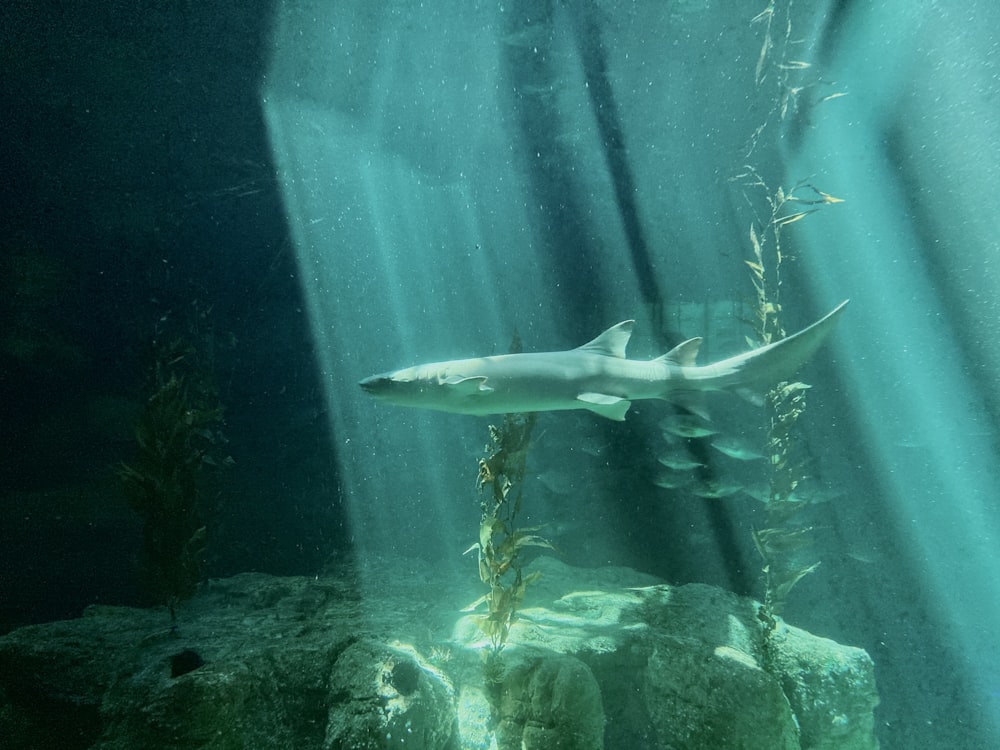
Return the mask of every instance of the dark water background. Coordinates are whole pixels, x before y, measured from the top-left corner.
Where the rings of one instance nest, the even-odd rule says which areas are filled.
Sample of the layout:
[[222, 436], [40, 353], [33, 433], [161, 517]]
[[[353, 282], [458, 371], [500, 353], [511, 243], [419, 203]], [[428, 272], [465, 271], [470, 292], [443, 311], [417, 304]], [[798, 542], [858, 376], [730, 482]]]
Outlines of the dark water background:
[[[376, 445], [386, 431], [425, 430], [424, 417], [381, 411], [348, 428], [329, 418], [331, 376], [310, 320], [309, 276], [298, 253], [260, 99], [268, 73], [275, 3], [255, 0], [236, 3], [7, 3], [0, 12], [3, 59], [0, 251], [0, 421], [4, 438], [0, 540], [0, 624], [3, 628], [75, 616], [91, 603], [144, 604], [136, 573], [142, 527], [125, 502], [115, 467], [135, 454], [133, 427], [145, 398], [152, 342], [186, 334], [210, 349], [232, 467], [220, 479], [203, 574], [220, 577], [247, 570], [310, 576], [366, 553], [351, 522], [348, 442]], [[515, 325], [530, 349], [562, 348], [582, 343], [629, 312], [616, 279], [627, 276], [643, 310], [660, 309], [663, 326], [638, 341], [636, 356], [652, 356], [699, 330], [671, 328], [682, 303], [746, 297], [740, 248], [708, 253], [698, 239], [720, 230], [746, 237], [737, 209], [707, 210], [697, 202], [699, 178], [716, 187], [734, 157], [712, 149], [714, 141], [739, 141], [756, 115], [752, 103], [701, 129], [692, 126], [716, 76], [751, 77], [757, 48], [734, 52], [689, 41], [669, 73], [687, 84], [691, 109], [624, 127], [612, 89], [592, 91], [601, 153], [626, 244], [608, 253], [589, 229], [593, 185], [573, 182], [574, 168], [556, 158], [532, 163], [531, 152], [560, 154], [589, 147], [549, 128], [552, 101], [535, 92], [514, 100], [502, 127], [519, 135], [526, 157], [524, 205], [537, 203], [544, 268], [511, 260], [496, 295], [515, 295], [518, 275], [548, 278], [560, 319], [523, 306], [484, 333], [481, 351], [467, 332], [453, 356], [503, 352]], [[846, 484], [852, 501], [816, 510], [823, 565], [790, 603], [790, 621], [868, 650], [876, 661], [883, 703], [877, 722], [885, 747], [986, 747], [997, 696], [966, 680], [970, 657], [950, 639], [950, 616], [934, 601], [906, 528], [880, 499], [875, 462], [856, 451], [862, 416], [852, 411], [852, 394], [825, 358], [810, 374], [809, 451], [824, 458], [828, 485]], [[649, 489], [663, 411], [643, 406], [630, 413], [627, 430], [579, 413], [541, 423], [534, 478], [539, 520], [563, 526], [565, 559], [576, 565], [625, 564], [677, 582], [705, 581], [748, 595], [759, 595], [760, 573], [749, 532], [760, 519], [752, 503], [668, 503]], [[437, 337], [398, 339], [398, 294], [372, 265], [366, 329], [355, 331], [356, 352], [338, 351], [334, 391], [358, 400], [354, 380], [370, 372], [368, 360], [399, 367], [412, 357], [447, 356], [451, 331], [428, 315], [423, 324]], [[659, 194], [687, 223], [651, 219], [635, 201], [646, 186], [635, 182], [635, 162], [656, 156], [626, 150], [643, 139], [644, 129], [677, 132], [681, 153]], [[615, 21], [587, 5], [572, 24], [590, 82], [610, 81], [596, 36]], [[449, 556], [443, 567], [460, 567], [461, 539], [475, 534], [475, 499], [470, 493], [461, 512], [447, 512], [465, 532], [440, 531], [447, 544], [409, 542], [405, 555]], [[470, 483], [486, 420], [432, 422], [433, 429], [461, 435], [469, 450], [457, 462], [434, 469]], [[446, 183], [455, 165], [403, 129], [392, 147]], [[825, 29], [815, 49], [820, 58], [838, 45], [853, 3], [835, 3], [808, 22]], [[824, 312], [794, 265], [787, 276], [793, 329]], [[504, 75], [523, 82], [547, 75], [513, 54]], [[436, 249], [410, 247], [414, 267], [434, 268]], [[421, 528], [416, 499], [391, 521]], [[665, 261], [649, 243], [655, 234], [674, 249]], [[753, 413], [741, 404], [723, 419], [743, 424]], [[717, 41], [749, 19], [720, 20]], [[422, 22], [435, 28], [447, 39], [447, 14]], [[355, 4], [346, 4], [345, 24], [366, 16]], [[664, 26], [674, 31], [693, 21], [679, 13]], [[889, 138], [885, 148], [897, 157], [908, 144]], [[986, 370], [986, 355], [971, 355], [970, 368]], [[778, 160], [779, 149], [760, 148], [762, 161]], [[912, 222], [929, 232], [916, 201]], [[504, 237], [490, 237], [490, 250], [502, 254]], [[577, 501], [583, 487], [600, 501]], [[408, 473], [433, 469], [404, 461]], [[373, 459], [371, 473], [392, 471]], [[344, 266], [342, 278], [365, 274]]]

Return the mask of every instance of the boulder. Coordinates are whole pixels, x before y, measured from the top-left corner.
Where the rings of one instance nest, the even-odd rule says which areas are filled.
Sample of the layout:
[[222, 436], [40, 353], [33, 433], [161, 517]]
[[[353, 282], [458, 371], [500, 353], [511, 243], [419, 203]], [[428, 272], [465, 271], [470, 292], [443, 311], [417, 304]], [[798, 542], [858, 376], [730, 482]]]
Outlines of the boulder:
[[599, 685], [590, 669], [578, 659], [549, 652], [533, 652], [518, 655], [507, 669], [497, 701], [496, 718], [496, 740], [498, 748], [522, 748], [526, 750], [599, 750], [604, 747], [604, 716]]
[[864, 651], [817, 637], [781, 622], [769, 635], [762, 629], [754, 602], [706, 585], [669, 586], [627, 568], [573, 569], [551, 558], [538, 558], [530, 567], [544, 576], [531, 588], [504, 649], [493, 657], [472, 616], [458, 614], [459, 605], [476, 597], [475, 578], [449, 582], [400, 574], [409, 567], [398, 563], [359, 575], [306, 578], [246, 574], [205, 583], [172, 623], [164, 611], [92, 606], [79, 619], [22, 628], [0, 638], [0, 733], [7, 748], [187, 749], [284, 748], [328, 750], [400, 748], [427, 750], [669, 748], [676, 750], [874, 750], [873, 710], [877, 702], [872, 663]]
[[324, 750], [377, 750], [396, 747], [418, 750], [443, 750], [455, 746], [452, 742], [457, 722], [454, 690], [448, 679], [411, 647], [364, 641], [351, 646], [337, 659], [330, 676], [327, 704], [329, 708]]

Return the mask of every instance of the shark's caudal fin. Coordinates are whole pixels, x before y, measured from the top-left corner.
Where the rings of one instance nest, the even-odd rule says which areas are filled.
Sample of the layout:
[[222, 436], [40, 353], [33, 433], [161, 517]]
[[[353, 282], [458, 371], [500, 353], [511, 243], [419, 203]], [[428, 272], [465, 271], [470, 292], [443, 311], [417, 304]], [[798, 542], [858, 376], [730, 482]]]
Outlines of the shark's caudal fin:
[[726, 388], [744, 392], [761, 393], [778, 383], [788, 379], [817, 351], [836, 325], [840, 315], [849, 301], [845, 300], [825, 316], [805, 329], [774, 343], [698, 369], [719, 380], [719, 384]]

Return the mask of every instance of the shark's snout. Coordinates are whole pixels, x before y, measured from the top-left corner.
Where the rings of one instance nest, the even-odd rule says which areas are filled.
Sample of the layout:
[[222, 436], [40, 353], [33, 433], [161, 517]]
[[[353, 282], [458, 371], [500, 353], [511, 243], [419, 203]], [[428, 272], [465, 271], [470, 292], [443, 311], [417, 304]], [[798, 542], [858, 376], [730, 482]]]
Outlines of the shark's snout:
[[385, 390], [389, 378], [384, 374], [376, 374], [359, 381], [359, 386], [367, 393], [375, 395]]
[[405, 376], [404, 371], [393, 371], [376, 374], [359, 381], [360, 387], [371, 396], [382, 399], [390, 399], [405, 391], [410, 385], [412, 379]]

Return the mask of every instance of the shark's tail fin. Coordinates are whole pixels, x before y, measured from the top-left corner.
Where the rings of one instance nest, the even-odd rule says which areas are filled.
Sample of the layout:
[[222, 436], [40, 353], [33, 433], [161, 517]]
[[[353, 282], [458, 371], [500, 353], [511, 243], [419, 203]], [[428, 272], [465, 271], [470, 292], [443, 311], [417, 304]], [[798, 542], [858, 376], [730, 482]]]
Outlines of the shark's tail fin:
[[722, 389], [750, 393], [762, 393], [778, 383], [788, 379], [816, 352], [835, 327], [840, 315], [849, 301], [845, 300], [825, 316], [805, 329], [772, 344], [705, 366], [692, 368], [691, 379], [711, 383], [711, 389]]

